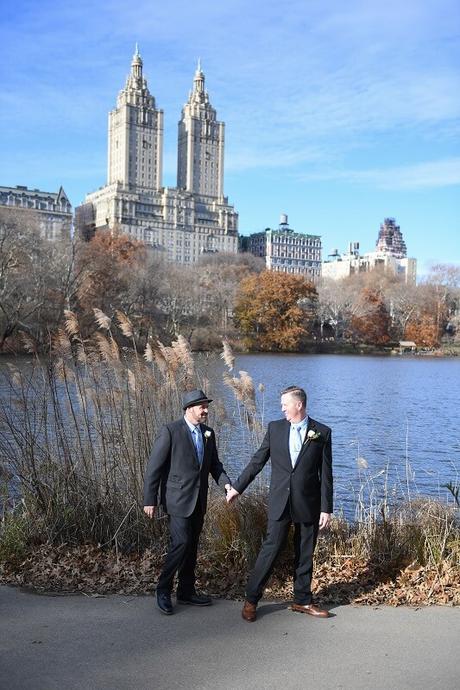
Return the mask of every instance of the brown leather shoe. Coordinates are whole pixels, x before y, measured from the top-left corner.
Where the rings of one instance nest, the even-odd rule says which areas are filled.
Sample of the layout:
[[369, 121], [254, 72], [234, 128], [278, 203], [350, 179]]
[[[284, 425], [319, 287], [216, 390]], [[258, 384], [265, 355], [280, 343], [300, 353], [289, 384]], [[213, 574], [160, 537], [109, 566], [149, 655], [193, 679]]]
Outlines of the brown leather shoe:
[[301, 605], [294, 603], [290, 606], [292, 611], [304, 613], [317, 617], [325, 618], [330, 616], [328, 611], [320, 608], [312, 604]]
[[242, 618], [248, 622], [254, 622], [256, 619], [256, 611], [257, 605], [252, 603], [248, 601], [245, 601], [244, 604], [241, 615], [242, 615]]

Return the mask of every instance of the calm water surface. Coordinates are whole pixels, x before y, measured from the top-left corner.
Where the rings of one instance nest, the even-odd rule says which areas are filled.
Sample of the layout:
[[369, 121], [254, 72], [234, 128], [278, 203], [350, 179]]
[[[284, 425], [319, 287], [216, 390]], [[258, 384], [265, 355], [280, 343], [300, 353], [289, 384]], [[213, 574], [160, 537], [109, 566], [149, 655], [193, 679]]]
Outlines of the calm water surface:
[[[259, 394], [259, 406], [263, 401], [265, 423], [280, 417], [279, 392], [288, 385], [300, 385], [307, 390], [309, 414], [332, 428], [336, 507], [342, 507], [348, 515], [353, 510], [360, 488], [364, 486], [364, 498], [368, 503], [386, 490], [391, 497], [428, 495], [446, 498], [451, 494], [441, 485], [457, 481], [460, 468], [460, 359], [444, 359], [421, 357], [374, 357], [326, 355], [287, 355], [255, 354], [237, 356], [235, 371], [244, 370], [250, 373], [256, 384], [263, 383], [265, 387], [264, 400]], [[224, 451], [232, 471], [239, 471], [249, 457], [246, 452], [234, 453], [229, 448]], [[238, 449], [238, 439], [232, 439]], [[367, 465], [367, 469], [360, 469], [359, 465]]]
[[[460, 466], [460, 359], [443, 359], [419, 357], [365, 357], [361, 356], [252, 354], [237, 356], [234, 375], [243, 370], [249, 373], [256, 384], [263, 383], [266, 391], [258, 394], [259, 412], [263, 413], [263, 427], [271, 420], [280, 418], [279, 393], [285, 386], [296, 384], [307, 389], [309, 414], [314, 418], [332, 427], [336, 507], [352, 517], [359, 496], [368, 506], [386, 493], [392, 501], [421, 494], [454, 500], [443, 485], [449, 482], [458, 483]], [[222, 459], [232, 478], [236, 477], [249, 459], [257, 444], [238, 423], [225, 430], [217, 427]], [[238, 415], [232, 391], [222, 383], [223, 363], [217, 356], [199, 359], [199, 366], [212, 382], [213, 396], [225, 400], [230, 420]], [[0, 395], [7, 404], [8, 389], [0, 386]], [[15, 365], [27, 370], [28, 362], [15, 359]], [[269, 467], [260, 479], [263, 484], [268, 482]], [[5, 368], [7, 359], [0, 361], [0, 369]]]

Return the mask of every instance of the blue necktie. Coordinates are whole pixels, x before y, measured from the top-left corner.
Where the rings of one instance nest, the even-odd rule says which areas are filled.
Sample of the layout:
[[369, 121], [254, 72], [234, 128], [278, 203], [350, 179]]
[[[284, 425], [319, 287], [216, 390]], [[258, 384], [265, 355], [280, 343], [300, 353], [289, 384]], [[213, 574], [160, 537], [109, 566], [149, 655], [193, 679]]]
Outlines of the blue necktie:
[[196, 426], [193, 432], [193, 437], [199, 463], [202, 464], [204, 453], [203, 439], [202, 437], [201, 430]]
[[290, 449], [292, 467], [294, 467], [297, 461], [302, 445], [302, 438], [301, 433], [302, 425], [291, 425], [292, 433], [292, 441]]

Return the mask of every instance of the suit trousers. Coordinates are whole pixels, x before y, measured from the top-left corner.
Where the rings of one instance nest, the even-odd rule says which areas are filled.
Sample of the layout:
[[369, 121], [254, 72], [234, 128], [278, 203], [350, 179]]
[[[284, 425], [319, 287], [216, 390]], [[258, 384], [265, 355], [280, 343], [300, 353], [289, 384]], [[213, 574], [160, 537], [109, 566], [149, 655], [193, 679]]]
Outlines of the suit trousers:
[[199, 498], [194, 511], [190, 517], [169, 516], [169, 523], [170, 535], [169, 548], [157, 586], [157, 592], [172, 593], [174, 578], [177, 572], [178, 578], [177, 595], [185, 597], [195, 593], [195, 571], [199, 538], [202, 531], [204, 516]]
[[294, 590], [294, 602], [301, 605], [310, 604], [312, 600], [311, 584], [313, 568], [313, 556], [319, 529], [318, 520], [314, 523], [303, 523], [293, 522], [288, 502], [280, 520], [268, 520], [267, 533], [253, 569], [249, 577], [246, 589], [246, 599], [256, 605], [261, 598], [266, 584], [273, 570], [278, 556], [286, 543], [291, 523], [294, 524], [294, 570], [293, 574]]

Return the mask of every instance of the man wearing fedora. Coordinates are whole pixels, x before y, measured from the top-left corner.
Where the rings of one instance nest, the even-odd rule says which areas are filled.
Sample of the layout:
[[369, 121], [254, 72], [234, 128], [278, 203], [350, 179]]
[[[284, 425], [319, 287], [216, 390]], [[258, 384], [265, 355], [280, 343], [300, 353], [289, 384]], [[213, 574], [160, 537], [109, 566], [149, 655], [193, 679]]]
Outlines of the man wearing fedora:
[[242, 616], [248, 622], [256, 621], [256, 608], [280, 552], [286, 542], [291, 523], [294, 523], [294, 601], [291, 610], [321, 618], [328, 617], [328, 611], [312, 604], [311, 584], [313, 565], [313, 555], [319, 530], [327, 527], [331, 521], [333, 494], [331, 428], [307, 416], [307, 395], [301, 387], [290, 386], [281, 393], [281, 408], [285, 418], [269, 423], [267, 433], [260, 447], [227, 494], [227, 501], [231, 502], [244, 491], [271, 458], [271, 479], [268, 500], [268, 515], [267, 534], [247, 584]]
[[206, 425], [210, 400], [202, 390], [192, 390], [183, 395], [184, 416], [178, 420], [163, 426], [153, 446], [146, 471], [144, 489], [144, 511], [150, 519], [154, 517], [160, 493], [160, 502], [169, 518], [170, 538], [169, 549], [157, 585], [156, 593], [158, 606], [163, 613], [169, 615], [173, 613], [171, 595], [176, 572], [178, 577], [177, 594], [178, 603], [200, 606], [209, 606], [212, 602], [211, 597], [195, 592], [195, 573], [198, 543], [206, 510], [209, 473], [226, 492], [231, 489], [231, 483], [218, 457], [214, 430]]

